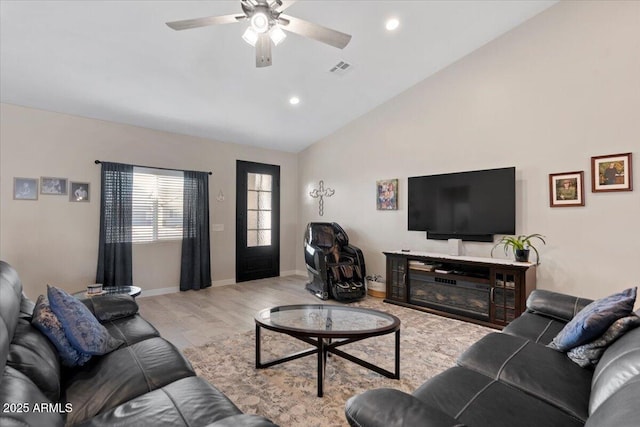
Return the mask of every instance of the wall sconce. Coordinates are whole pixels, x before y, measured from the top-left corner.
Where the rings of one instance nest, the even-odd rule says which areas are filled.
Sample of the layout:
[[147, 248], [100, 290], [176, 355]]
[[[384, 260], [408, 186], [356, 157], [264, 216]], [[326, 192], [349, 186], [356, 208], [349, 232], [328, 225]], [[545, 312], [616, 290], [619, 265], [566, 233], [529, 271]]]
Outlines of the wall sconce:
[[216, 196], [216, 200], [219, 202], [223, 202], [225, 200], [225, 196], [222, 190], [220, 188], [218, 195]]

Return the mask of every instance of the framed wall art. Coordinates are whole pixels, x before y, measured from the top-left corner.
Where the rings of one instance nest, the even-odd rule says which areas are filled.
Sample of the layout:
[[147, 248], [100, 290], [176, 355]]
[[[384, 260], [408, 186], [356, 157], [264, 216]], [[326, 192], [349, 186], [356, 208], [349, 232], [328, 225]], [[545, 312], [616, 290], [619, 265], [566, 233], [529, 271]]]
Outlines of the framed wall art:
[[549, 186], [550, 206], [553, 207], [585, 206], [584, 195], [584, 171], [577, 171], [575, 172], [567, 172], [563, 173], [549, 174]]
[[26, 178], [14, 177], [14, 194], [13, 198], [16, 200], [38, 200], [38, 178]]
[[89, 202], [90, 198], [89, 187], [89, 183], [79, 182], [70, 182], [69, 200], [73, 202]]
[[40, 184], [40, 194], [47, 195], [67, 195], [67, 179], [65, 178], [45, 177], [41, 177]]
[[592, 192], [628, 191], [632, 191], [632, 153], [619, 154], [591, 157], [592, 169]]
[[398, 201], [397, 197], [398, 193], [398, 179], [390, 179], [388, 180], [380, 180], [376, 182], [376, 200], [377, 210], [398, 210]]

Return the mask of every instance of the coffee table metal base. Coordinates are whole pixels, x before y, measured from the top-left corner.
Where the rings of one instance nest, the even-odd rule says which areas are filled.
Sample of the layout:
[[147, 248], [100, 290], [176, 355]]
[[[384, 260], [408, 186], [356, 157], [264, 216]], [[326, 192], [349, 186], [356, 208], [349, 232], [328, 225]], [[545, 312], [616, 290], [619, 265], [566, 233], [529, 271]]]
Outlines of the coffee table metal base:
[[371, 337], [348, 338], [335, 341], [326, 338], [301, 336], [280, 332], [314, 346], [313, 348], [294, 353], [284, 357], [265, 362], [261, 362], [261, 327], [256, 324], [256, 369], [262, 369], [311, 355], [317, 354], [317, 396], [322, 398], [327, 357], [330, 353], [357, 364], [391, 379], [400, 379], [400, 328], [395, 333], [395, 372], [392, 372], [340, 350], [339, 347]]

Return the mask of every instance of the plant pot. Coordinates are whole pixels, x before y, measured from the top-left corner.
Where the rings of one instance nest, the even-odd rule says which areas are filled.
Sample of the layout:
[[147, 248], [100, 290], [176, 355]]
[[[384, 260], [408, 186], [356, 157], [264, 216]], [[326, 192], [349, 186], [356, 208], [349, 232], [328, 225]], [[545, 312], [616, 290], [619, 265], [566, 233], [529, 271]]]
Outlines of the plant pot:
[[516, 249], [514, 252], [515, 256], [515, 260], [518, 262], [528, 262], [529, 258], [530, 250], [528, 249]]

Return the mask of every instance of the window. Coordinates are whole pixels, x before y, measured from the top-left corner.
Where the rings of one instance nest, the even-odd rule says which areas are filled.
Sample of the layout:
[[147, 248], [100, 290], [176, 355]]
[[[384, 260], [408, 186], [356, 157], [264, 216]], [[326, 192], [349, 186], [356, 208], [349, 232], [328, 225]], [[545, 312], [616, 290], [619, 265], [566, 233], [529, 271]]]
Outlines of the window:
[[271, 234], [272, 224], [271, 220], [272, 206], [272, 176], [267, 174], [262, 174], [248, 173], [248, 180], [247, 203], [247, 246], [250, 247], [271, 245]]
[[183, 171], [169, 171], [137, 167], [134, 167], [133, 179], [132, 226], [132, 238], [134, 243], [141, 243], [168, 240], [182, 239], [183, 213], [183, 188], [184, 184]]

